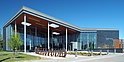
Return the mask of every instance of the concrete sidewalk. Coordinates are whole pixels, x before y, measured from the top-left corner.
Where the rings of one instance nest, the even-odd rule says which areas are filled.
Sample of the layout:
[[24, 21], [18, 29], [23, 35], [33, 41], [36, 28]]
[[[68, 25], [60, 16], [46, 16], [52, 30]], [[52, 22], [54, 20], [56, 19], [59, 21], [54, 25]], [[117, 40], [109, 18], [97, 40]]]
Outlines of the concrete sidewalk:
[[98, 56], [79, 56], [78, 54], [78, 57], [76, 57], [73, 55], [67, 55], [66, 58], [58, 57], [45, 56], [33, 53], [23, 53], [26, 54], [36, 56], [42, 57], [45, 58], [50, 58], [46, 60], [38, 60], [26, 61], [23, 62], [76, 62], [89, 61], [93, 60], [102, 59], [114, 57], [121, 55], [124, 55], [123, 53], [114, 53], [116, 54], [112, 53], [108, 55]]

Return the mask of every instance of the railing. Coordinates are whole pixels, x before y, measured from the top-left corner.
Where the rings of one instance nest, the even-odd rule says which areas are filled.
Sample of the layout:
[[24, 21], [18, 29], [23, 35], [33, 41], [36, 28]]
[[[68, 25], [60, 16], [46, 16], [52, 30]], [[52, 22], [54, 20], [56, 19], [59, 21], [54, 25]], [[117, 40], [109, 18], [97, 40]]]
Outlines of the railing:
[[52, 49], [48, 50], [44, 48], [36, 48], [35, 51], [36, 54], [45, 55], [43, 56], [48, 56], [61, 57], [66, 57], [67, 51], [66, 53], [65, 49], [55, 50]]

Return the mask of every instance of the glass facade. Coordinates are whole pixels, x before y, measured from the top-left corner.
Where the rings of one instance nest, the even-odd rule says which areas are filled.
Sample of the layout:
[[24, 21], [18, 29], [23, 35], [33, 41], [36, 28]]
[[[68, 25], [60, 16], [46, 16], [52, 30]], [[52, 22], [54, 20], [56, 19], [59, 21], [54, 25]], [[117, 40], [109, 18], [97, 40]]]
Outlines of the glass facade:
[[[27, 27], [27, 30], [26, 35], [27, 33], [26, 40], [26, 49], [29, 50], [34, 50], [35, 47], [40, 47], [47, 48], [47, 34], [46, 32], [45, 34], [43, 30], [45, 29], [37, 29], [37, 27], [31, 26], [32, 27]], [[24, 31], [23, 27], [25, 27], [23, 25], [17, 27], [18, 32], [20, 35], [23, 42], [23, 45], [21, 47], [22, 51], [24, 48], [24, 33], [23, 35]]]
[[119, 31], [115, 30], [100, 30], [98, 31], [97, 32], [97, 47], [100, 48], [114, 48], [114, 41], [113, 40], [115, 39], [119, 39]]
[[81, 50], [87, 50], [96, 48], [97, 44], [97, 33], [95, 32], [81, 32], [80, 37], [80, 44]]
[[88, 32], [90, 31], [82, 32], [80, 34], [80, 50], [85, 50], [96, 49], [103, 48], [101, 49], [110, 48], [114, 48], [114, 39], [119, 39], [119, 31], [117, 30], [96, 30], [96, 32], [92, 31]]
[[68, 37], [68, 41], [67, 39], [68, 43], [68, 50], [73, 51], [71, 50], [78, 49], [79, 51], [80, 47], [80, 44], [79, 46], [80, 40], [80, 33], [78, 31], [77, 33], [69, 34]]
[[[87, 50], [101, 48], [114, 48], [114, 45], [113, 40], [115, 39], [119, 39], [119, 31], [113, 30], [96, 30], [98, 31], [93, 32], [95, 31], [92, 31], [88, 32], [90, 31], [80, 32], [72, 33], [68, 33], [67, 46], [67, 50], [71, 51], [75, 49], [82, 50]], [[26, 49], [29, 50], [34, 50], [35, 47], [39, 47], [46, 48], [47, 50], [48, 45], [47, 36], [48, 38], [47, 33], [47, 29], [37, 27], [33, 26], [29, 26], [31, 27], [27, 27], [27, 31], [26, 35], [27, 33], [26, 39], [27, 37], [26, 44]], [[66, 38], [65, 33], [63, 34], [60, 33], [60, 35], [56, 35], [52, 34], [52, 32], [50, 29], [50, 49], [62, 49], [64, 48], [65, 50], [66, 46]], [[5, 42], [6, 40], [5, 44], [6, 50], [10, 50], [9, 46], [7, 44], [9, 43], [7, 42], [10, 37], [11, 39], [11, 36], [13, 32], [14, 28], [15, 30], [14, 25], [11, 24], [4, 28], [5, 32], [3, 33], [7, 36], [4, 36]], [[24, 50], [24, 28], [23, 30], [24, 26], [22, 25], [17, 25], [17, 33], [19, 33], [21, 37], [23, 44], [22, 46], [21, 44], [21, 50]]]
[[[26, 49], [29, 50], [34, 50], [35, 47], [39, 47], [46, 48], [47, 50], [48, 45], [48, 41], [47, 36], [48, 38], [47, 33], [47, 29], [46, 29], [39, 27], [31, 26], [29, 27], [27, 26], [26, 32], [27, 30], [26, 35], [27, 33], [26, 40]], [[66, 47], [66, 38], [65, 33], [61, 34], [60, 32], [60, 35], [55, 35], [51, 33], [54, 31], [50, 30], [50, 49], [65, 49]], [[80, 33], [74, 33], [72, 34], [68, 33], [68, 43], [67, 44], [68, 48], [66, 49], [70, 50], [74, 50], [74, 48], [78, 48], [78, 44], [77, 46], [73, 46], [73, 42], [78, 42], [79, 41]], [[20, 34], [23, 44], [21, 47], [21, 50], [24, 50], [24, 33], [23, 35], [24, 31], [24, 26], [22, 25], [17, 25], [17, 32]]]
[[[5, 37], [5, 41], [8, 41], [9, 38], [11, 38], [13, 32], [12, 31], [12, 25], [8, 25], [5, 29], [6, 36]], [[5, 45], [6, 49], [6, 50], [10, 50], [8, 43], [9, 42], [6, 42], [4, 43], [8, 45]]]

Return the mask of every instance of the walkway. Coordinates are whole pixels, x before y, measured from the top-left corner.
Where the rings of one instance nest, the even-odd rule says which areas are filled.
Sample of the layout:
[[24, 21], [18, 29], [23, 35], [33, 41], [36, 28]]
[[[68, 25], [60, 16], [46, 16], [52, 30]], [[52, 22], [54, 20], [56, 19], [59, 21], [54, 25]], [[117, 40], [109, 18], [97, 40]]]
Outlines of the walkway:
[[[120, 53], [115, 53], [117, 54], [112, 53], [108, 55], [100, 56], [80, 56], [76, 57], [73, 55], [67, 55], [66, 58], [56, 57], [52, 57], [39, 55], [34, 53], [25, 53], [31, 55], [38, 56], [46, 58], [51, 58], [47, 60], [40, 60], [26, 61], [23, 62], [101, 62], [101, 60], [104, 62], [109, 60], [109, 62], [115, 62], [113, 61], [120, 62], [124, 62], [123, 57], [124, 59], [124, 54]], [[116, 61], [119, 59], [120, 61]], [[116, 59], [117, 57], [118, 59]]]

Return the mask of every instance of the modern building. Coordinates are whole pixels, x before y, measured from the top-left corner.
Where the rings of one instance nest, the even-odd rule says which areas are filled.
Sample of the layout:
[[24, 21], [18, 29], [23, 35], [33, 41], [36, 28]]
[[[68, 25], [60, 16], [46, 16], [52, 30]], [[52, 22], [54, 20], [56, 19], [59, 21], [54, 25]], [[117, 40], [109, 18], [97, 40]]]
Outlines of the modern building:
[[84, 50], [87, 49], [99, 49], [103, 48], [101, 49], [110, 48], [114, 48], [114, 41], [115, 39], [119, 39], [119, 31], [114, 29], [84, 29], [82, 30], [80, 36], [81, 34], [80, 39], [81, 39], [80, 42], [82, 45], [81, 51], [83, 48]]
[[10, 48], [8, 46], [8, 38], [11, 38], [11, 35], [14, 33], [19, 33], [21, 37], [23, 44], [21, 47], [21, 49], [25, 52], [29, 50], [34, 50], [35, 47], [40, 47], [48, 49], [54, 48], [52, 49], [66, 49], [66, 51], [71, 51], [75, 49], [80, 50], [98, 49], [101, 48], [114, 48], [114, 44], [113, 40], [115, 39], [119, 39], [119, 30], [115, 29], [105, 29], [99, 28], [101, 29], [93, 28], [81, 28], [65, 22], [61, 20], [55, 18], [42, 13], [26, 7], [22, 7], [16, 14], [16, 15], [11, 18], [4, 26], [3, 28], [4, 46], [4, 50], [10, 50]]

